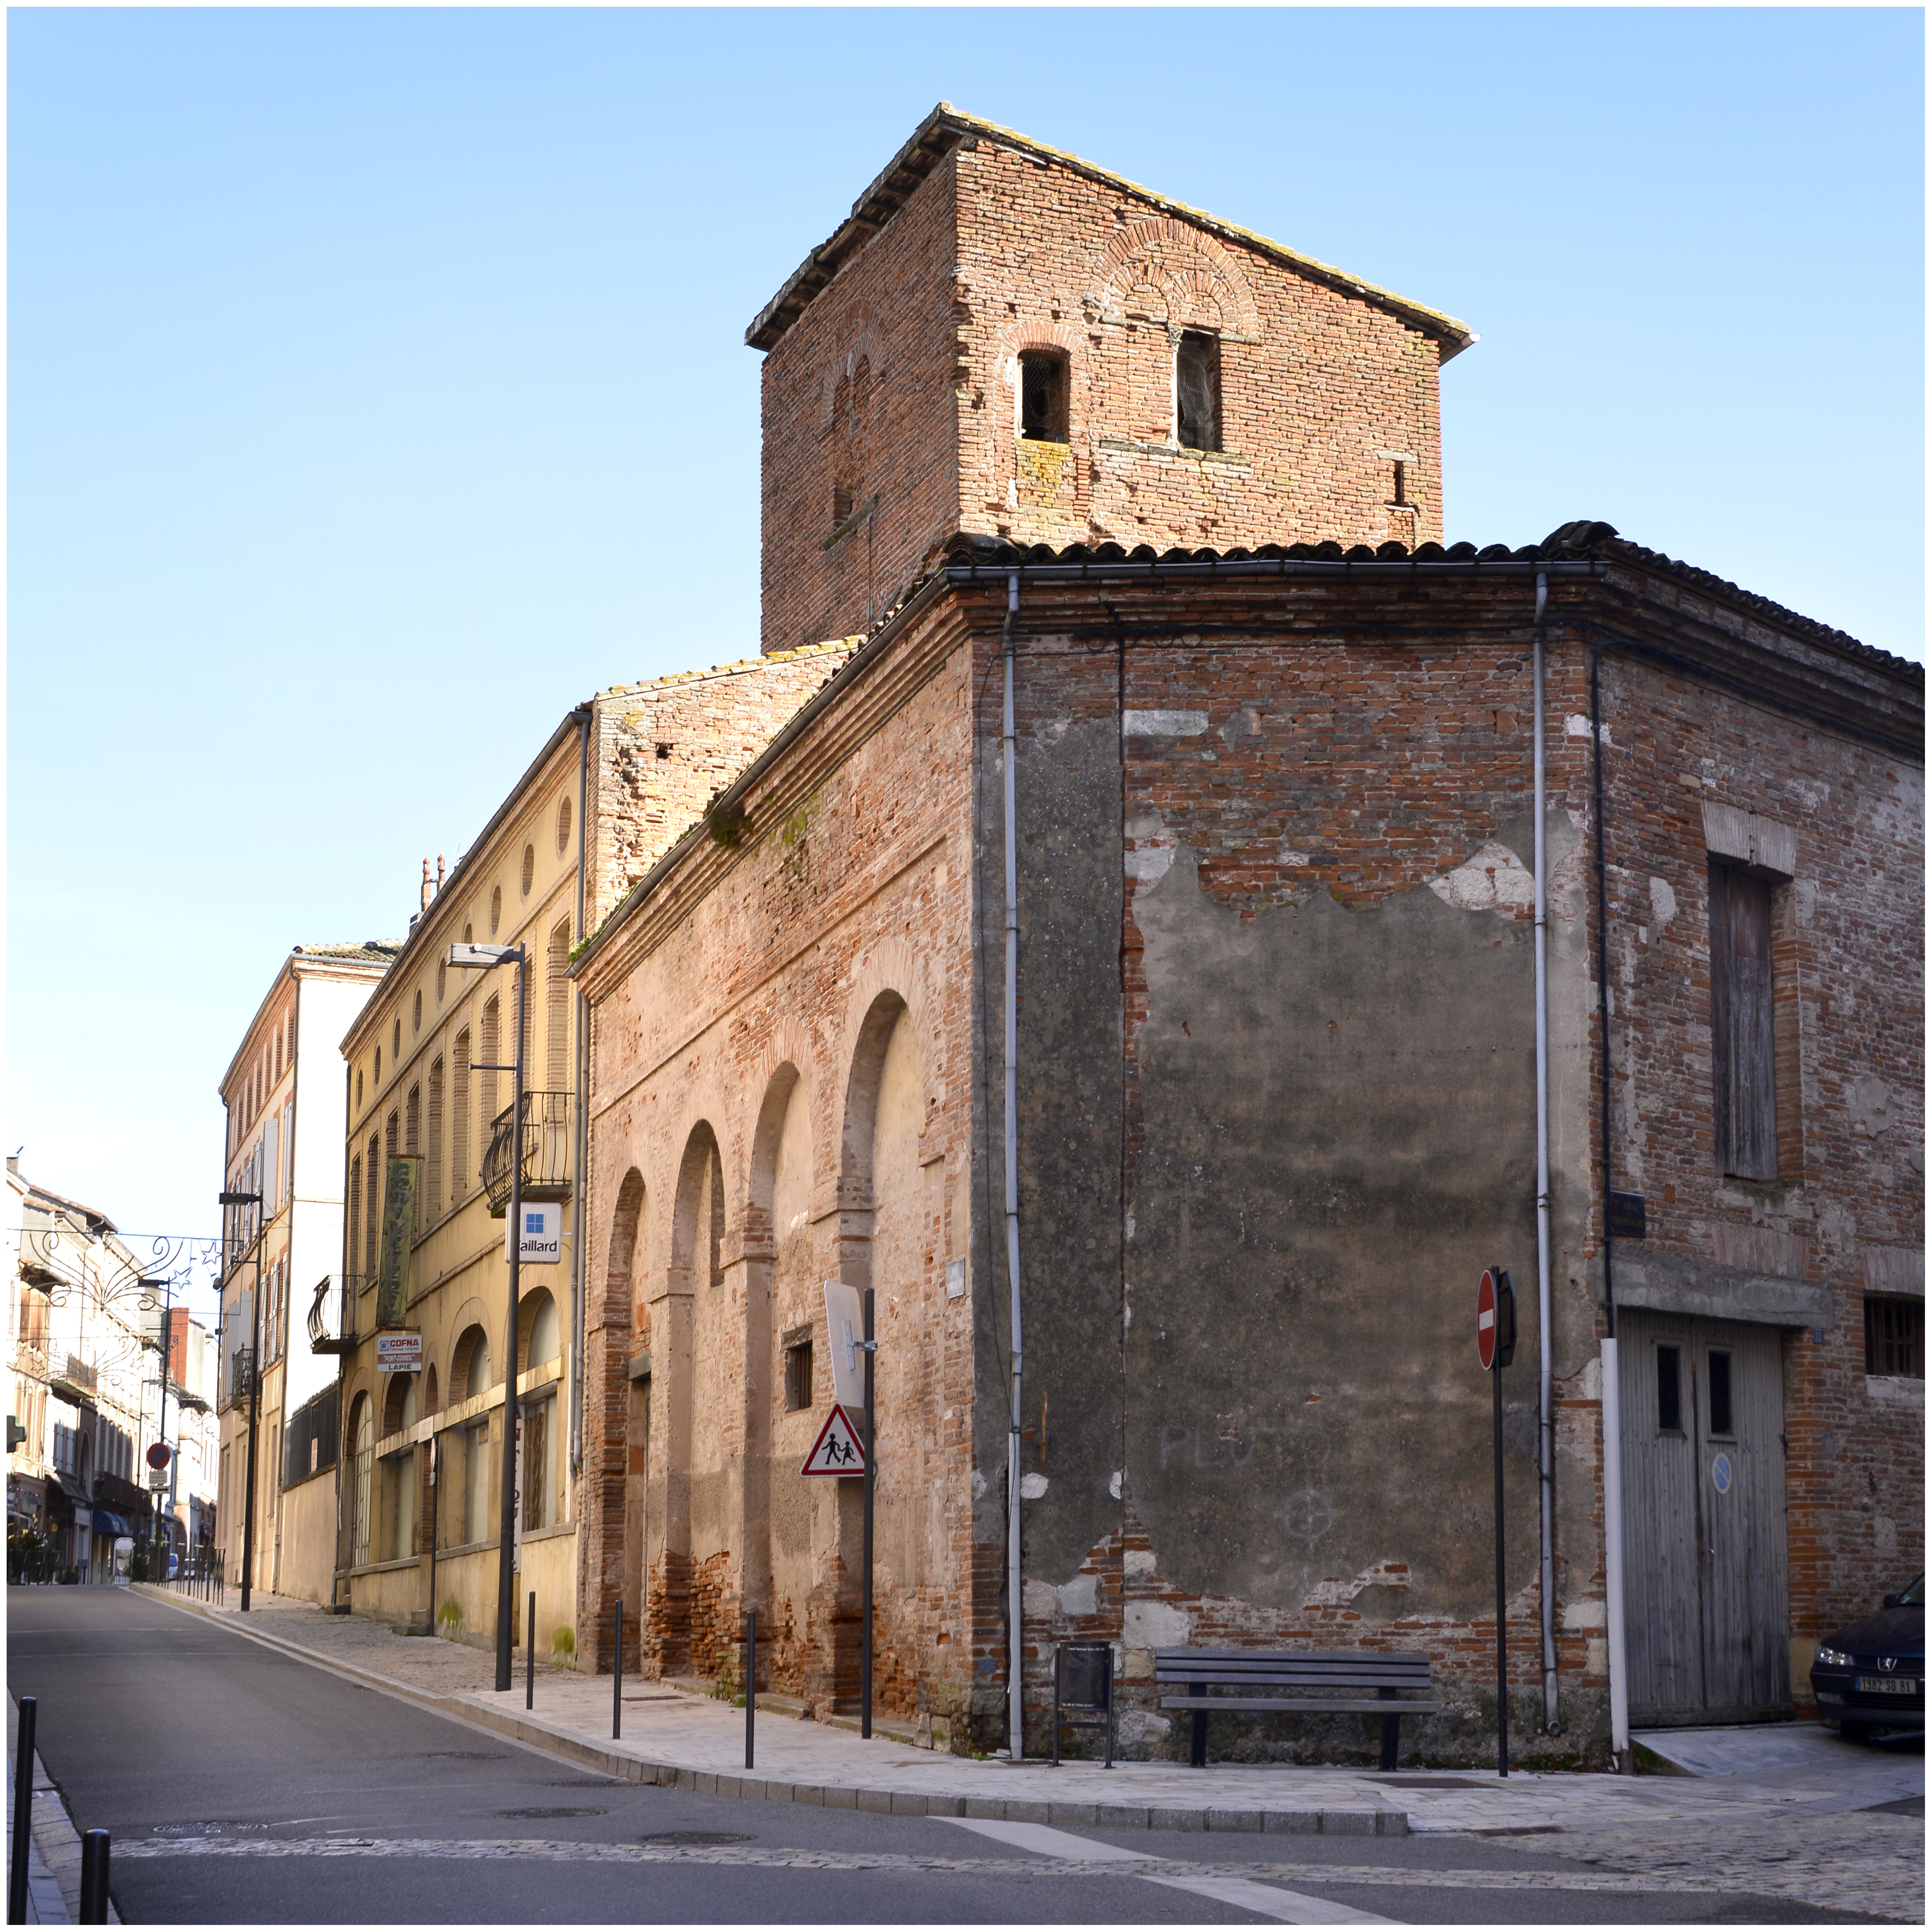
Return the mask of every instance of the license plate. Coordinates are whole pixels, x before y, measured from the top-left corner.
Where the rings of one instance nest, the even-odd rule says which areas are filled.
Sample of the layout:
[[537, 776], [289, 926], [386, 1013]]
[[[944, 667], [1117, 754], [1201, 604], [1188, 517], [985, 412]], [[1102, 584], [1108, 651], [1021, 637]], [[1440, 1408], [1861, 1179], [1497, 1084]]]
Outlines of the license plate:
[[1919, 1694], [1920, 1680], [1900, 1678], [1859, 1676], [1855, 1681], [1858, 1692], [1870, 1694], [1913, 1696]]

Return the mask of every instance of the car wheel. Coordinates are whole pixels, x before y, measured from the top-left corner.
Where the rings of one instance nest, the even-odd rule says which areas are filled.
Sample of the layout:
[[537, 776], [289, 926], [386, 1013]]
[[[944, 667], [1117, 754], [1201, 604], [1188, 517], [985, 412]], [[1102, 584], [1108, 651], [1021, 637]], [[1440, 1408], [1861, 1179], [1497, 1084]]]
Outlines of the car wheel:
[[1873, 1734], [1873, 1726], [1868, 1721], [1846, 1719], [1840, 1721], [1840, 1736], [1849, 1742], [1868, 1742]]

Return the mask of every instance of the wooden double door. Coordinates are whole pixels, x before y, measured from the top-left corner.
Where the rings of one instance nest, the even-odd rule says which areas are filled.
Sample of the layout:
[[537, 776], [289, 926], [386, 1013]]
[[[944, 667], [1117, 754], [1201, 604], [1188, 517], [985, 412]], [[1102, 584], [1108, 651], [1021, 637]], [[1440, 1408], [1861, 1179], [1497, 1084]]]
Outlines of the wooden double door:
[[1747, 1720], [1790, 1714], [1785, 1448], [1780, 1331], [1772, 1328], [1632, 1310], [1619, 1310], [1626, 1626], [1630, 1720], [1640, 1726]]

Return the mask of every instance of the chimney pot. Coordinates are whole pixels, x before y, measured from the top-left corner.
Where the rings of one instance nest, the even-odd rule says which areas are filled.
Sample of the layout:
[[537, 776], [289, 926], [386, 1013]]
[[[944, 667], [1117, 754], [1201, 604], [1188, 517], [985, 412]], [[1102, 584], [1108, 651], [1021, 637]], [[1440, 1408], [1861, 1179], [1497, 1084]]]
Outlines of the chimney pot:
[[430, 860], [425, 856], [423, 863], [419, 908], [419, 911], [427, 910], [434, 892], [430, 877]]

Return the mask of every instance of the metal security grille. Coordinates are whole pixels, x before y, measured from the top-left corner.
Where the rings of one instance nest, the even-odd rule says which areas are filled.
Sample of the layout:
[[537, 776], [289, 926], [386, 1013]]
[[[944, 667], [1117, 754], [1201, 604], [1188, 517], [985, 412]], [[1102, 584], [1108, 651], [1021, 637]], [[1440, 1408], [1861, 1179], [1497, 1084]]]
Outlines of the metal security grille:
[[1922, 1301], [1903, 1298], [1868, 1296], [1864, 1300], [1866, 1373], [1924, 1380], [1924, 1310]]

